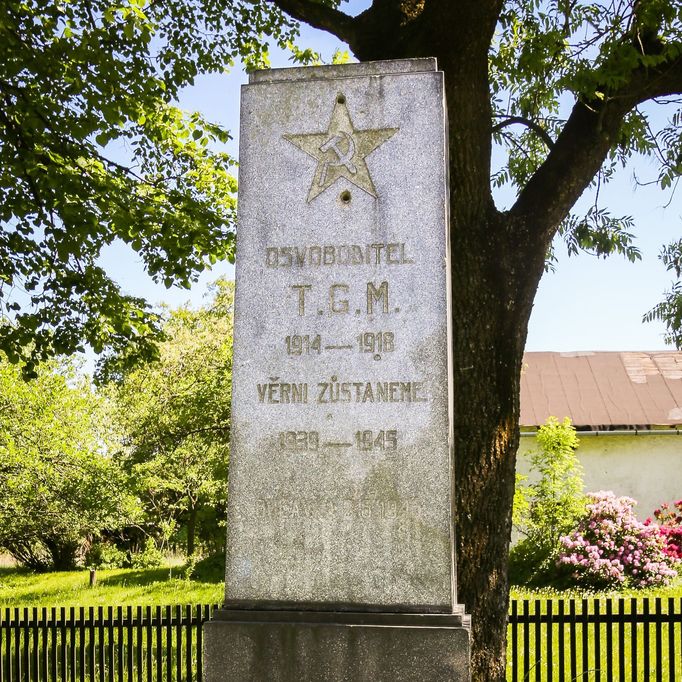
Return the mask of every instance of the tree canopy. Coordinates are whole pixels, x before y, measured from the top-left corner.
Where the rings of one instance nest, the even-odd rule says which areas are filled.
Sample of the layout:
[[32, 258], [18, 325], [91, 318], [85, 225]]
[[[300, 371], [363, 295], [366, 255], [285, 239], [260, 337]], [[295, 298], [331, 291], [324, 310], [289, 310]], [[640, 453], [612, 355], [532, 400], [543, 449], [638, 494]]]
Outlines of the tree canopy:
[[160, 320], [145, 301], [123, 292], [99, 264], [103, 249], [118, 240], [138, 254], [149, 274], [163, 284], [187, 287], [209, 263], [234, 257], [234, 216], [236, 181], [229, 172], [234, 160], [215, 148], [228, 139], [228, 132], [195, 114], [187, 114], [173, 104], [182, 88], [192, 83], [197, 73], [224, 70], [238, 56], [251, 67], [266, 64], [265, 32], [283, 43], [290, 39], [291, 27], [276, 7], [242, 2], [197, 3], [192, 0], [165, 2], [97, 0], [70, 2], [8, 0], [0, 18], [0, 304], [5, 322], [0, 328], [0, 347], [12, 361], [25, 360], [25, 372], [30, 375], [37, 360], [90, 347], [98, 353], [108, 349], [128, 357], [153, 355]]
[[211, 299], [197, 310], [185, 306], [164, 312], [162, 327], [165, 335], [156, 360], [118, 374], [117, 380], [95, 390], [74, 362], [61, 358], [43, 362], [35, 367], [36, 378], [24, 380], [21, 367], [0, 356], [0, 547], [33, 569], [68, 568], [106, 556], [110, 563], [147, 561], [167, 544], [184, 545], [189, 558], [198, 546], [203, 553], [224, 551], [227, 465], [229, 456], [233, 283], [220, 280], [213, 285]]

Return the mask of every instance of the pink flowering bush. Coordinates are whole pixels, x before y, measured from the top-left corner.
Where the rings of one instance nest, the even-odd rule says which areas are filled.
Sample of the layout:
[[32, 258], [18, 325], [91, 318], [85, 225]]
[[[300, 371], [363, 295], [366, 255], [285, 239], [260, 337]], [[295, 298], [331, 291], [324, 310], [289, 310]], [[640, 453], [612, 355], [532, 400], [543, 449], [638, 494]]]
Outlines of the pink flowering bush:
[[588, 494], [589, 501], [586, 507], [586, 514], [570, 534], [561, 538], [561, 548], [557, 564], [569, 573], [575, 583], [583, 587], [596, 588], [623, 587], [645, 587], [668, 584], [677, 574], [674, 567], [678, 562], [666, 553], [666, 539], [658, 525], [641, 523], [634, 515], [633, 508], [636, 502], [630, 497], [617, 497], [612, 491], [601, 491]]
[[[665, 553], [670, 557], [677, 560], [682, 560], [682, 499], [674, 501], [672, 509], [668, 503], [663, 503], [659, 508], [654, 511], [654, 515], [660, 526], [660, 530], [666, 540]], [[648, 519], [645, 523], [650, 524], [652, 519]]]

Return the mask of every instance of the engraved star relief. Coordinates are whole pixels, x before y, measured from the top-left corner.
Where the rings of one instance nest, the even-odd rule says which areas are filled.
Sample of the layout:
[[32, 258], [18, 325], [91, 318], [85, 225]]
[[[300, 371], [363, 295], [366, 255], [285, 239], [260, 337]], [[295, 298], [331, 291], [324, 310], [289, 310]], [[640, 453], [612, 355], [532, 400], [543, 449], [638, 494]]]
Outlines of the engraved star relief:
[[345, 95], [338, 93], [329, 125], [325, 133], [289, 134], [282, 136], [288, 141], [317, 161], [317, 165], [307, 199], [308, 204], [339, 179], [344, 178], [376, 199], [378, 196], [365, 160], [370, 154], [397, 132], [400, 128], [391, 128], [358, 130], [354, 127], [347, 108]]

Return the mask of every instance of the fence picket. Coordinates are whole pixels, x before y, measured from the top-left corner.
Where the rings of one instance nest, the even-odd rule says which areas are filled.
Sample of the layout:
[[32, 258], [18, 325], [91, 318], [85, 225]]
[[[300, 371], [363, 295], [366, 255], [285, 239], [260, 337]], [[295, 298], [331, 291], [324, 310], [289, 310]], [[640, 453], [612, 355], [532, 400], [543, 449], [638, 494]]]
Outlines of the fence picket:
[[[88, 615], [86, 623], [87, 633], [87, 643], [86, 656], [88, 671], [88, 679], [92, 682], [95, 680], [95, 668], [96, 664], [95, 651], [95, 643], [94, 639], [95, 635], [94, 611], [94, 607], [90, 606], [88, 610]], [[80, 645], [83, 646], [83, 641]]]
[[6, 677], [5, 674], [5, 662], [7, 646], [7, 641], [6, 628], [1, 626], [5, 624], [2, 621], [2, 611], [0, 611], [0, 682], [5, 682]]
[[57, 682], [58, 678], [57, 671], [57, 657], [58, 645], [57, 622], [57, 607], [51, 607], [50, 624], [50, 640], [51, 646], [49, 651], [50, 671], [50, 678], [53, 682]]
[[9, 682], [13, 679], [12, 674], [13, 673], [12, 666], [12, 628], [10, 627], [11, 617], [11, 611], [9, 607], [5, 607], [5, 617], [3, 631], [4, 629], [6, 634], [5, 643], [5, 655], [7, 666], [7, 677], [6, 675], [7, 682]]
[[47, 680], [49, 673], [48, 640], [47, 634], [48, 630], [48, 618], [47, 614], [48, 612], [47, 607], [43, 607], [41, 611], [41, 627], [43, 635], [42, 636], [41, 660], [40, 664], [43, 672], [43, 677], [39, 679]]
[[186, 636], [185, 634], [186, 646], [186, 679], [190, 680], [192, 677], [193, 662], [192, 649], [192, 635], [193, 627], [192, 609], [191, 605], [186, 605], [185, 610], [185, 628]]
[[201, 623], [210, 620], [210, 609], [207, 605], [203, 607], [200, 605], [197, 606], [197, 621], [199, 624], [197, 630], [197, 637], [198, 665], [197, 682], [202, 682], [202, 666], [201, 664], [203, 652], [203, 635], [202, 633], [203, 629], [200, 624]]
[[181, 682], [182, 678], [182, 617], [183, 617], [181, 605], [176, 605], [175, 611], [176, 627], [176, 644], [175, 648], [176, 658], [176, 681]]
[[37, 607], [33, 607], [32, 612], [32, 622], [30, 626], [30, 634], [32, 642], [31, 655], [31, 661], [30, 665], [31, 669], [31, 678], [34, 682], [38, 682], [39, 678], [39, 664], [38, 619], [39, 612]]
[[529, 635], [530, 629], [529, 620], [530, 622], [529, 613], [529, 601], [524, 598], [523, 605], [523, 613], [524, 617], [523, 632], [523, 678], [524, 682], [529, 681], [530, 671], [530, 650]]
[[630, 627], [630, 656], [631, 678], [631, 682], [637, 682], [638, 678], [638, 629], [637, 612], [638, 606], [636, 597], [630, 599], [632, 620]]
[[565, 617], [564, 608], [564, 602], [563, 600], [558, 603], [559, 609], [558, 617], [559, 647], [559, 680], [565, 680], [565, 637], [564, 622], [565, 624], [564, 615]]
[[593, 601], [594, 625], [594, 650], [595, 672], [595, 682], [601, 682], [601, 618], [600, 620], [601, 603], [599, 599], [595, 598]]
[[547, 629], [546, 627], [547, 649], [546, 674], [548, 682], [552, 680], [553, 666], [553, 602], [549, 599], [546, 606], [547, 612]]
[[21, 662], [22, 664], [21, 647], [21, 626], [20, 609], [16, 606], [14, 610], [15, 634], [15, 670], [17, 679], [22, 679], [22, 669]]
[[[668, 654], [669, 676], [669, 682], [675, 682], [676, 678], [675, 672], [676, 670], [675, 643], [674, 634], [675, 636], [675, 627], [674, 620], [671, 619], [668, 626]], [[668, 597], [668, 613], [670, 617], [675, 614], [675, 601], [673, 597]], [[682, 651], [678, 654], [682, 657]]]
[[58, 679], [67, 680], [67, 642], [66, 611], [65, 607], [60, 607], [60, 623], [59, 628], [60, 642], [59, 647], [61, 675]]
[[114, 612], [112, 606], [107, 606], [107, 653], [106, 657], [108, 662], [108, 671], [109, 673], [108, 678], [110, 682], [115, 682], [114, 649]]
[[118, 632], [117, 641], [117, 676], [118, 682], [124, 682], [124, 640], [123, 617], [123, 608], [119, 605], [117, 608], [117, 634]]
[[662, 613], [662, 602], [660, 597], [657, 597], [655, 601], [655, 610], [657, 618], [656, 620], [655, 637], [656, 659], [656, 682], [663, 682], [662, 677], [662, 621], [661, 617]]
[[133, 627], [132, 606], [128, 606], [126, 610], [126, 629], [127, 633], [126, 662], [127, 678], [128, 682], [133, 682], [133, 674], [134, 670], [133, 659], [134, 646], [133, 635], [134, 630]]
[[147, 671], [147, 682], [152, 682], [153, 678], [153, 645], [152, 632], [153, 634], [152, 625], [152, 608], [148, 605], [146, 608], [146, 663]]
[[625, 600], [621, 598], [618, 601], [618, 612], [620, 617], [618, 624], [618, 656], [619, 678], [620, 682], [626, 682], [625, 661], [625, 623], [624, 619], [625, 609]]
[[590, 665], [589, 660], [589, 628], [587, 615], [588, 613], [588, 599], [582, 599], [581, 608], [581, 660], [582, 680], [588, 680], [589, 678]]
[[157, 604], [156, 611], [156, 625], [155, 629], [156, 651], [156, 679], [158, 682], [162, 682], [163, 647], [162, 644], [163, 640], [162, 635], [162, 607]]
[[173, 650], [172, 633], [172, 610], [171, 606], [167, 606], [165, 611], [166, 611], [166, 665], [167, 681], [172, 682], [173, 669], [172, 664], [173, 659], [172, 654]]
[[137, 639], [136, 644], [136, 660], [135, 665], [137, 669], [137, 682], [143, 682], [143, 633], [142, 610], [142, 606], [137, 606], [136, 613], [136, 635]]
[[650, 627], [648, 626], [649, 610], [649, 601], [647, 598], [643, 603], [643, 607], [642, 611], [643, 617], [647, 622], [647, 626], [644, 628], [643, 635], [643, 658], [644, 676], [648, 677], [651, 671], [650, 650]]
[[570, 670], [571, 680], [577, 680], [577, 674], [576, 627], [576, 604], [574, 599], [569, 602], [569, 611], [570, 615], [569, 628], [570, 658]]
[[86, 659], [85, 636], [85, 607], [79, 607], [79, 617], [78, 640], [77, 645], [79, 665], [78, 666], [80, 673], [80, 682], [86, 682]]
[[511, 614], [510, 618], [511, 634], [511, 638], [512, 644], [510, 653], [512, 669], [512, 682], [518, 682], [518, 604], [517, 600], [513, 600], [511, 604]]

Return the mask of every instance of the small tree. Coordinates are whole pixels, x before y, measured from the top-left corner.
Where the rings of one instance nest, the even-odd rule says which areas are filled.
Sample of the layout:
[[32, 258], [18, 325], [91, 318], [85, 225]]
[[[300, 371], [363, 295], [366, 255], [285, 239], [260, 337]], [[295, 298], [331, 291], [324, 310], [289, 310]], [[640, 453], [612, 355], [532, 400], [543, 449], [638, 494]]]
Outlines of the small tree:
[[568, 416], [560, 423], [556, 417], [549, 417], [546, 423], [538, 429], [537, 438], [539, 449], [533, 452], [531, 458], [531, 468], [538, 476], [537, 481], [530, 484], [517, 486], [515, 505], [518, 520], [516, 528], [526, 536], [512, 551], [511, 562], [512, 578], [521, 582], [544, 582], [550, 579], [554, 569], [554, 559], [560, 547], [560, 538], [572, 530], [585, 507], [585, 498], [583, 491], [582, 467], [575, 452], [580, 442]]
[[78, 377], [71, 363], [53, 361], [37, 368], [37, 378], [27, 383], [22, 379], [20, 366], [10, 364], [1, 356], [0, 361], [0, 546], [25, 565], [41, 570], [49, 568], [66, 569], [73, 568], [93, 537], [106, 528], [116, 528], [133, 516], [133, 501], [126, 491], [123, 477], [103, 451], [103, 435], [97, 426], [101, 423], [98, 402], [86, 379]]
[[154, 536], [160, 546], [166, 543], [172, 533], [176, 541], [183, 539], [188, 556], [194, 552], [200, 538], [210, 550], [222, 545], [229, 446], [231, 383], [233, 283], [222, 280], [213, 285], [213, 298], [206, 307], [194, 310], [184, 307], [171, 312], [163, 328], [168, 340], [161, 343], [159, 360], [123, 373], [108, 389], [112, 417], [119, 431], [119, 449], [115, 459], [128, 474], [145, 510], [145, 531]]

